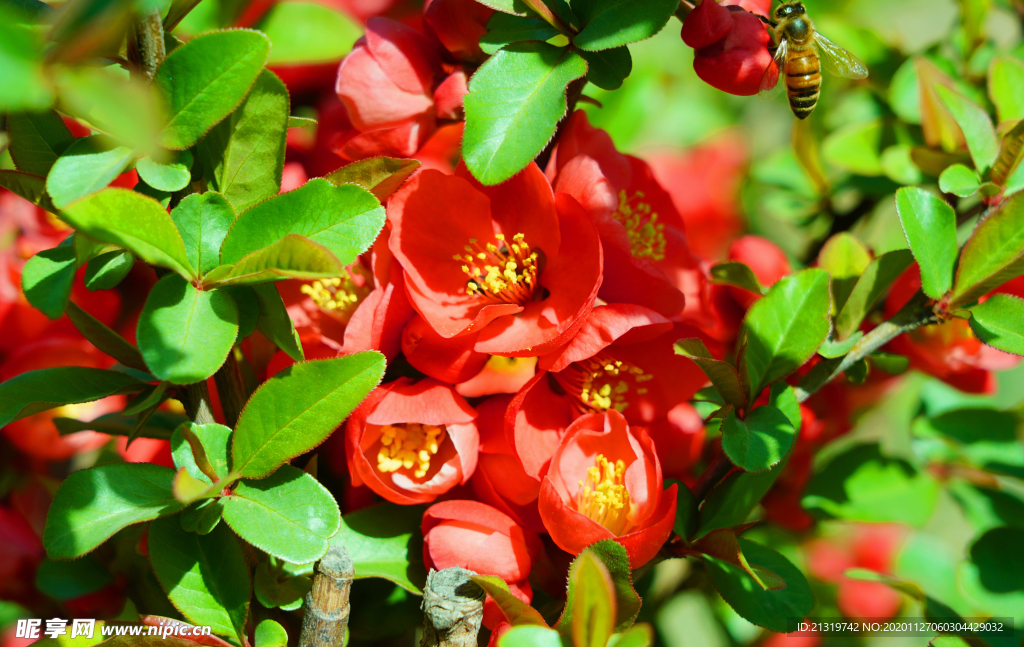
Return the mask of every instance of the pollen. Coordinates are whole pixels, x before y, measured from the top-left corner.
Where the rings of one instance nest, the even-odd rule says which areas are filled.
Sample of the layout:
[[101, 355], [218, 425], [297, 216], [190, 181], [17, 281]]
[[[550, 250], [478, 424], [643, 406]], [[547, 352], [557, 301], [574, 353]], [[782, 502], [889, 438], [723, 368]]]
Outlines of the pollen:
[[644, 193], [638, 191], [630, 197], [625, 190], [620, 190], [619, 195], [619, 205], [613, 217], [624, 226], [631, 246], [631, 252], [634, 257], [659, 261], [664, 259], [666, 242], [663, 232], [664, 225], [658, 222], [658, 214], [653, 212], [650, 204], [643, 201]]
[[432, 457], [436, 455], [446, 436], [444, 427], [415, 423], [409, 423], [400, 425], [386, 425], [381, 431], [381, 447], [377, 455], [379, 471], [383, 473], [395, 472], [402, 469], [411, 470], [415, 478], [422, 478], [429, 472]]
[[508, 242], [503, 234], [496, 234], [494, 242], [481, 244], [475, 239], [470, 239], [470, 244], [463, 246], [464, 253], [454, 254], [453, 259], [461, 263], [461, 269], [468, 277], [466, 293], [493, 303], [510, 303], [523, 304], [532, 300], [538, 284], [537, 279], [539, 268], [539, 253], [526, 243], [524, 234], [518, 233]]
[[577, 511], [603, 526], [615, 535], [620, 536], [631, 530], [633, 525], [629, 519], [632, 503], [624, 482], [625, 464], [621, 459], [614, 462], [609, 461], [604, 455], [599, 454], [596, 459], [595, 466], [588, 468], [585, 481], [580, 479], [576, 498]]
[[576, 396], [577, 408], [581, 413], [602, 412], [612, 408], [621, 413], [628, 408], [630, 395], [645, 395], [648, 391], [646, 383], [653, 379], [653, 375], [646, 373], [643, 369], [628, 362], [616, 359], [601, 353], [595, 357], [575, 363], [555, 377], [569, 394]]
[[318, 280], [305, 284], [300, 288], [302, 293], [310, 297], [315, 304], [323, 311], [346, 323], [358, 306], [371, 290], [372, 282], [366, 270], [358, 265], [348, 268], [344, 276]]

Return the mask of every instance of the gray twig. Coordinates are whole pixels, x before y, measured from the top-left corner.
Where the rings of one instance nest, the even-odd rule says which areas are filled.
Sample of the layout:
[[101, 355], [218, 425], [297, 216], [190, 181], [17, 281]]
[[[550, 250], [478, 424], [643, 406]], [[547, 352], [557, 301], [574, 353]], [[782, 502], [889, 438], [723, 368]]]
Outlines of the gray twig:
[[312, 588], [305, 601], [305, 613], [298, 647], [342, 647], [350, 614], [350, 592], [354, 574], [353, 562], [343, 547], [332, 544], [327, 553], [317, 564]]
[[483, 614], [484, 590], [469, 578], [477, 573], [458, 567], [453, 567], [438, 571], [430, 570], [424, 592], [422, 607], [424, 614], [424, 631], [419, 647], [476, 647]]

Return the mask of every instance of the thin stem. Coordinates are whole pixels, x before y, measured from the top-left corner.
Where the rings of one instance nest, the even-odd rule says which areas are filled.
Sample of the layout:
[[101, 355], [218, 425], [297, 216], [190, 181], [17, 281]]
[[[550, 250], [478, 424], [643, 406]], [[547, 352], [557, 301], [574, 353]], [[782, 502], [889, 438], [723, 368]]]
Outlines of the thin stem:
[[701, 501], [705, 499], [714, 485], [721, 481], [731, 470], [733, 466], [731, 462], [722, 450], [718, 448], [718, 453], [701, 475], [696, 485], [695, 485], [693, 494], [697, 501]]
[[343, 547], [332, 543], [326, 555], [317, 563], [312, 588], [306, 599], [306, 609], [299, 641], [299, 647], [334, 647], [343, 645], [350, 612], [350, 592], [355, 573], [353, 562]]

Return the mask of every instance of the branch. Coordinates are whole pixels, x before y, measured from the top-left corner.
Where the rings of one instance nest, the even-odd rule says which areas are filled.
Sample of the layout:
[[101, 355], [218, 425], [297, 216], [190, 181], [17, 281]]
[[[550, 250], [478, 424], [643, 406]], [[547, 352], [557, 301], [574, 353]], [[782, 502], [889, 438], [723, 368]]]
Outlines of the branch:
[[189, 418], [196, 424], [210, 424], [216, 422], [213, 412], [209, 389], [205, 380], [185, 386], [182, 395], [182, 403]]
[[136, 18], [134, 25], [137, 46], [142, 72], [150, 82], [154, 79], [157, 69], [166, 56], [162, 19], [158, 11], [151, 11]]
[[235, 353], [240, 352], [237, 347], [229, 352], [224, 365], [214, 375], [215, 382], [225, 420], [225, 424], [234, 429], [240, 413], [248, 399], [248, 395], [241, 367]]
[[350, 613], [350, 595], [351, 585], [355, 575], [353, 562], [342, 546], [331, 544], [326, 555], [317, 563], [312, 589], [306, 598], [306, 609], [299, 641], [299, 647], [333, 647], [343, 645]]
[[452, 567], [438, 571], [430, 570], [423, 595], [424, 631], [419, 647], [477, 647], [477, 634], [482, 622], [483, 612], [484, 590], [468, 578], [475, 572], [457, 567]]

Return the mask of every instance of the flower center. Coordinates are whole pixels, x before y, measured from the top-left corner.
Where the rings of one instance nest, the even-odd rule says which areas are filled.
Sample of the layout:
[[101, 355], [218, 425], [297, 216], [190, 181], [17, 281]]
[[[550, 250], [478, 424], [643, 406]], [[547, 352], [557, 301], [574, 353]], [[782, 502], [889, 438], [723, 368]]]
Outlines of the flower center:
[[[354, 311], [371, 290], [372, 282], [365, 269], [357, 265], [352, 268], [347, 268], [344, 276], [327, 279], [316, 280], [301, 287], [301, 293], [308, 295], [320, 309], [334, 317], [347, 323]], [[362, 280], [358, 285], [352, 274], [353, 270]]]
[[628, 518], [631, 507], [630, 497], [624, 482], [625, 463], [620, 459], [613, 463], [599, 453], [595, 466], [588, 468], [586, 480], [580, 480], [576, 500], [577, 511], [603, 526], [618, 537], [633, 527]]
[[438, 451], [445, 438], [445, 431], [443, 427], [416, 423], [407, 423], [399, 425], [388, 425], [382, 428], [380, 441], [382, 445], [377, 457], [379, 470], [383, 473], [395, 472], [401, 469], [414, 469], [413, 475], [417, 478], [421, 478], [429, 472], [431, 459]]
[[630, 363], [615, 359], [602, 352], [594, 357], [574, 363], [567, 369], [555, 375], [556, 379], [569, 394], [576, 396], [577, 404], [580, 413], [601, 412], [611, 409], [622, 412], [629, 406], [628, 398], [630, 394], [643, 395], [647, 393], [647, 388], [643, 384], [653, 379], [653, 375], [647, 374], [640, 368]]
[[653, 213], [650, 204], [641, 201], [644, 196], [643, 192], [636, 192], [632, 197], [628, 196], [625, 190], [620, 190], [619, 195], [619, 205], [613, 217], [624, 226], [631, 246], [631, 252], [634, 257], [651, 259], [657, 261], [664, 259], [666, 242], [663, 233], [664, 225], [657, 222], [659, 214]]
[[462, 262], [462, 271], [469, 276], [466, 289], [467, 294], [481, 297], [490, 302], [523, 304], [532, 300], [537, 284], [539, 254], [526, 243], [524, 234], [518, 233], [508, 243], [503, 234], [496, 234], [494, 243], [479, 244], [477, 239], [471, 239], [464, 249], [465, 253], [453, 255], [454, 260]]

